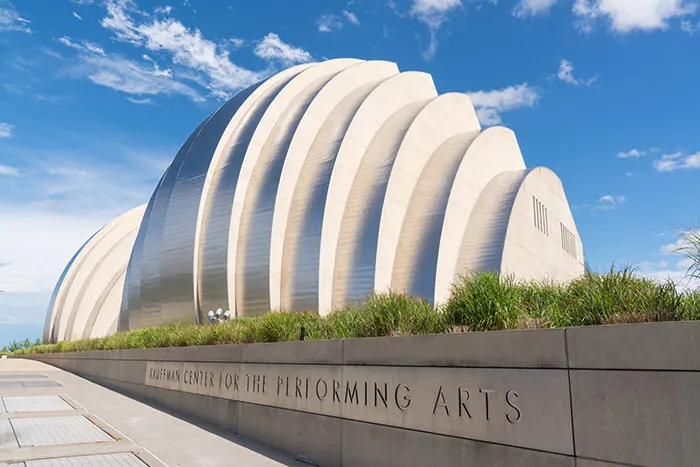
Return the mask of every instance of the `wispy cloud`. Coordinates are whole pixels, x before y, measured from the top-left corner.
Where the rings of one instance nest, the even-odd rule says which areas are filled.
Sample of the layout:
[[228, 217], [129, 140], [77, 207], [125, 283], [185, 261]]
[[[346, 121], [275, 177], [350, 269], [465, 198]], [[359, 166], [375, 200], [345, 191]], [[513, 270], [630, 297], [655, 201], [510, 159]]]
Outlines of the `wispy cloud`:
[[573, 12], [576, 19], [575, 24], [576, 28], [583, 32], [590, 32], [596, 22], [600, 19], [606, 20], [614, 32], [623, 33], [629, 33], [637, 30], [642, 31], [663, 30], [669, 28], [669, 20], [692, 14], [696, 11], [697, 3], [686, 0], [575, 0]]
[[28, 33], [32, 32], [30, 25], [30, 21], [22, 17], [12, 3], [8, 0], [0, 0], [0, 31], [11, 31]]
[[154, 101], [150, 98], [137, 98], [127, 97], [126, 100], [135, 104], [142, 105], [150, 105], [154, 104]]
[[628, 151], [619, 152], [616, 156], [618, 158], [626, 159], [627, 158], [637, 158], [642, 157], [647, 155], [649, 153], [645, 150], [632, 149]]
[[592, 85], [597, 79], [596, 77], [592, 77], [587, 79], [582, 79], [574, 77], [573, 73], [574, 67], [571, 62], [563, 58], [560, 63], [559, 69], [557, 74], [557, 78], [565, 83], [577, 86], [584, 86], [588, 87]]
[[171, 95], [177, 94], [186, 96], [195, 101], [202, 101], [202, 95], [190, 86], [174, 78], [169, 70], [162, 70], [156, 65], [146, 62], [139, 62], [113, 55], [106, 54], [102, 48], [94, 44], [88, 43], [77, 43], [66, 37], [58, 39], [61, 43], [78, 51], [80, 55], [80, 62], [69, 71], [74, 75], [87, 78], [95, 84], [131, 95], [140, 96]]
[[463, 7], [461, 0], [412, 0], [411, 6], [409, 10], [409, 15], [424, 23], [429, 28], [429, 44], [423, 55], [426, 60], [432, 59], [436, 52], [439, 44], [437, 34], [443, 23], [447, 20], [450, 13]]
[[279, 63], [285, 66], [308, 62], [313, 60], [311, 54], [305, 50], [301, 48], [293, 46], [282, 41], [278, 35], [274, 33], [268, 33], [257, 45], [254, 52], [256, 56], [265, 60]]
[[344, 24], [342, 19], [338, 15], [332, 14], [323, 14], [317, 19], [316, 24], [319, 32], [331, 32], [342, 28]]
[[72, 13], [75, 18], [81, 21], [84, 19], [75, 11]]
[[[162, 173], [174, 149], [135, 149], [102, 139], [102, 143], [91, 143], [90, 147], [67, 149], [55, 148], [40, 150], [20, 146], [11, 148], [17, 160], [22, 162], [22, 184], [0, 178], [0, 191], [6, 194], [0, 204], [0, 260], [4, 265], [0, 270], [0, 284], [6, 293], [0, 294], [2, 301], [11, 293], [27, 302], [36, 301], [43, 314], [48, 301], [48, 297], [62, 269], [80, 245], [94, 232], [119, 214], [146, 202], [157, 180]], [[89, 157], [98, 148], [110, 157], [96, 159]], [[51, 232], [51, 242], [46, 241], [47, 232]], [[0, 319], [4, 318], [4, 311], [0, 305]]]
[[548, 13], [552, 7], [556, 4], [558, 0], [519, 0], [519, 1], [513, 10], [513, 15], [520, 18], [525, 18], [525, 17], [541, 15]]
[[0, 176], [19, 176], [20, 172], [17, 168], [6, 165], [0, 164]]
[[343, 10], [340, 14], [323, 14], [317, 19], [316, 23], [318, 31], [327, 33], [342, 29], [347, 23], [351, 24], [355, 26], [359, 26], [360, 22], [357, 15], [347, 10]]
[[675, 153], [662, 155], [660, 159], [654, 160], [653, 165], [654, 169], [659, 172], [672, 172], [682, 170], [700, 169], [700, 152], [692, 154], [686, 154], [682, 152], [677, 152]]
[[625, 203], [626, 201], [625, 196], [619, 195], [614, 195], [608, 194], [603, 196], [598, 199], [595, 208], [602, 210], [612, 210]]
[[497, 125], [502, 123], [501, 114], [510, 111], [522, 108], [532, 108], [541, 98], [539, 91], [526, 83], [523, 83], [518, 85], [506, 87], [501, 89], [485, 91], [468, 92], [481, 123], [486, 126]]
[[360, 22], [358, 18], [355, 13], [353, 13], [347, 10], [343, 10], [343, 12], [342, 13], [346, 20], [352, 24], [356, 26], [360, 26]]
[[8, 123], [6, 123], [0, 122], [0, 138], [8, 138], [12, 136], [14, 131], [14, 126]]
[[688, 20], [685, 20], [681, 21], [681, 30], [692, 36], [693, 35], [699, 31], [700, 31], [700, 22], [694, 23]]

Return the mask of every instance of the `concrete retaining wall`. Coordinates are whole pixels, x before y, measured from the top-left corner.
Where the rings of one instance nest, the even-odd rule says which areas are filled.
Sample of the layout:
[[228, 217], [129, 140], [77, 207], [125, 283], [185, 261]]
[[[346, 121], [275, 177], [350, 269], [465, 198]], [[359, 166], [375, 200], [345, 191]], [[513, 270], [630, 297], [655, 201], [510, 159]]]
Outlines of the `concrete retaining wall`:
[[700, 322], [639, 324], [581, 328], [368, 339], [93, 352], [32, 356], [38, 359], [140, 398], [147, 399], [322, 466], [570, 466], [599, 467], [617, 465], [642, 466], [700, 465]]

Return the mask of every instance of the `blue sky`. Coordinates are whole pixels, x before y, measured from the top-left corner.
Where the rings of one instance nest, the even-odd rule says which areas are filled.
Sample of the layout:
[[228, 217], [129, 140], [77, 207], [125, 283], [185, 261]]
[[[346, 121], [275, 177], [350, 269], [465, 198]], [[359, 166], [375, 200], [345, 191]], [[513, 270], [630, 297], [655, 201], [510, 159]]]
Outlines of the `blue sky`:
[[294, 63], [338, 57], [393, 60], [401, 69], [431, 72], [440, 92], [469, 92], [484, 125], [503, 124], [515, 130], [528, 166], [548, 165], [562, 178], [592, 268], [603, 271], [615, 263], [633, 263], [648, 277], [681, 279], [687, 265], [670, 251], [679, 243], [678, 229], [700, 221], [697, 187], [700, 180], [700, 93], [695, 91], [700, 70], [700, 6], [693, 0], [375, 0], [259, 1], [162, 0], [0, 0], [0, 291], [0, 347], [13, 338], [39, 337], [50, 293], [64, 265], [89, 235], [118, 214], [147, 201], [155, 183], [188, 134], [202, 119], [238, 90]]

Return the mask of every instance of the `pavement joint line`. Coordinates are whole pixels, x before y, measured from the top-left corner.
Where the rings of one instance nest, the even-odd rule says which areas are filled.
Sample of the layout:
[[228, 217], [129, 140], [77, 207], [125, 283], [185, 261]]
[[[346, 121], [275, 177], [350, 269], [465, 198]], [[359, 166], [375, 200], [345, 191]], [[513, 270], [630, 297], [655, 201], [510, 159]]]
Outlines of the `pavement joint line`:
[[12, 419], [35, 418], [49, 418], [56, 417], [79, 416], [83, 416], [87, 417], [91, 414], [87, 411], [66, 410], [64, 411], [37, 411], [33, 412], [29, 411], [19, 412], [13, 412], [2, 414], [0, 414], [0, 419]]
[[[113, 431], [117, 433], [121, 436], [121, 440], [125, 440], [130, 442], [138, 446], [140, 450], [146, 453], [150, 456], [155, 459], [163, 465], [168, 465], [164, 461], [147, 448], [145, 446], [139, 445], [133, 440], [125, 434], [113, 427], [112, 427], [105, 421], [95, 414], [90, 415], [106, 426], [110, 427]], [[96, 423], [95, 423], [99, 428], [105, 429]], [[107, 432], [111, 436], [115, 436], [111, 433]]]
[[109, 441], [111, 442], [89, 443], [80, 443], [60, 445], [37, 446], [13, 448], [0, 450], [0, 463], [5, 462], [9, 463], [58, 458], [131, 452], [137, 451], [141, 448], [130, 441]]

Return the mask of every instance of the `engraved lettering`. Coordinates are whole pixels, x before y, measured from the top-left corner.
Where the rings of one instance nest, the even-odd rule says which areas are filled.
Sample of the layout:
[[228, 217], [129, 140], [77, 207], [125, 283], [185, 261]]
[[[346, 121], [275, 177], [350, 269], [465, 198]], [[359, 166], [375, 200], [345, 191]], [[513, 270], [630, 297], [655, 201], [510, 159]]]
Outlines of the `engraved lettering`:
[[235, 373], [234, 376], [234, 390], [237, 391], [239, 390], [239, 376], [241, 376], [237, 373]]
[[385, 408], [388, 408], [387, 401], [388, 386], [387, 383], [384, 383], [384, 389], [383, 393], [375, 381], [374, 386], [374, 403], [375, 407], [378, 407], [378, 400], [377, 395], [379, 395], [379, 398], [383, 404]]
[[449, 416], [449, 409], [445, 399], [445, 396], [443, 392], [442, 386], [440, 386], [436, 399], [433, 410], [433, 414], [437, 413], [436, 412], [438, 407], [444, 408], [446, 415]]
[[[396, 385], [395, 394], [395, 401], [396, 405], [399, 410], [404, 411], [409, 407], [411, 403], [411, 399], [409, 395], [410, 390], [407, 385], [402, 384]], [[403, 395], [400, 399], [399, 392], [402, 389]]]
[[509, 390], [506, 394], [506, 402], [515, 412], [514, 414], [510, 413], [506, 414], [506, 418], [509, 423], [514, 424], [518, 423], [521, 418], [521, 412], [519, 408], [515, 404], [513, 400], [518, 398], [519, 394], [513, 390]]
[[459, 417], [461, 417], [464, 412], [469, 418], [473, 418], [467, 406], [467, 402], [469, 401], [470, 395], [466, 388], [459, 387], [458, 390]]
[[229, 374], [231, 373], [226, 373], [224, 381], [224, 384], [227, 390], [231, 390], [230, 389], [233, 384], [233, 375]]
[[284, 381], [282, 377], [278, 376], [277, 378], [278, 382], [277, 389], [277, 394], [279, 397], [281, 390], [282, 386], [284, 385]]
[[351, 388], [349, 382], [346, 382], [345, 399], [344, 403], [345, 402], [347, 404], [349, 399], [351, 403], [352, 403], [354, 399], [355, 404], [359, 404], [359, 398], [357, 388], [357, 382], [354, 383], [351, 390]]
[[489, 394], [492, 394], [496, 391], [492, 389], [484, 389], [480, 388], [480, 392], [484, 394], [485, 398], [485, 420], [489, 420], [490, 416], [489, 415]]
[[[328, 387], [326, 382], [322, 379], [319, 379], [316, 384], [316, 395], [319, 400], [323, 400], [326, 396], [328, 391]], [[323, 394], [322, 396], [319, 390], [321, 383], [323, 386]]]
[[262, 392], [265, 393], [266, 391], [266, 382], [267, 380], [266, 375], [263, 375], [262, 384]]
[[332, 383], [333, 385], [333, 402], [337, 401], [340, 402], [341, 400], [339, 394], [340, 386], [340, 382], [333, 379]]
[[302, 397], [302, 393], [301, 388], [302, 382], [301, 378], [297, 377], [295, 377], [295, 383], [296, 381], [295, 390], [295, 397], [301, 398]]

